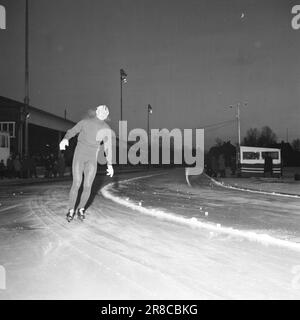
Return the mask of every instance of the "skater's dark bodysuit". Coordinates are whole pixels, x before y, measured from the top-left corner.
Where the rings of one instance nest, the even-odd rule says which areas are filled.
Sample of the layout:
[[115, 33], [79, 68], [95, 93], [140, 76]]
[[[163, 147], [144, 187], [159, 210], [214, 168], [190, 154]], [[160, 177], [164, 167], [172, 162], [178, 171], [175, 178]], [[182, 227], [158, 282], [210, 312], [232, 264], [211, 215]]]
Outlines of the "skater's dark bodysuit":
[[84, 210], [86, 204], [90, 196], [92, 186], [97, 170], [97, 159], [101, 140], [104, 142], [105, 150], [107, 156], [108, 166], [112, 167], [111, 164], [111, 139], [108, 137], [111, 131], [111, 129], [105, 121], [95, 117], [82, 120], [69, 130], [67, 132], [63, 140], [67, 141], [78, 134], [78, 140], [73, 159], [72, 167], [73, 181], [69, 196], [69, 212], [74, 213], [75, 205], [77, 199], [78, 191], [81, 185], [83, 176], [84, 175], [83, 191], [81, 197], [79, 205], [80, 210]]

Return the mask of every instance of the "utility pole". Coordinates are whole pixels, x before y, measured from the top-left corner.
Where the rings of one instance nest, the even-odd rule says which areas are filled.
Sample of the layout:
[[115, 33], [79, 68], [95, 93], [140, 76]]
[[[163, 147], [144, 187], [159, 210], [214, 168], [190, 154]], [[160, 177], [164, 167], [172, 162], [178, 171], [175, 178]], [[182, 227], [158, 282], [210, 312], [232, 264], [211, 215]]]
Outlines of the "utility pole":
[[25, 88], [24, 109], [24, 116], [25, 132], [24, 137], [25, 143], [25, 155], [28, 155], [28, 121], [29, 115], [28, 111], [29, 103], [29, 15], [28, 0], [26, 0], [25, 15]]
[[238, 145], [240, 148], [241, 142], [241, 135], [240, 120], [240, 103], [237, 104], [237, 109], [236, 114], [237, 122], [238, 138]]
[[[236, 106], [232, 106], [231, 104], [230, 108], [234, 108], [235, 107], [236, 109], [237, 128], [237, 146], [236, 159], [237, 167], [239, 164], [240, 153], [241, 137], [241, 133], [240, 116], [240, 111], [241, 103], [237, 103], [237, 105]], [[244, 101], [243, 106], [247, 106], [247, 103], [245, 102]]]
[[[236, 110], [237, 127], [237, 145], [240, 146], [241, 142], [241, 133], [240, 116], [240, 109], [241, 103], [237, 103], [237, 105], [236, 106], [230, 105], [230, 108], [234, 108], [235, 106]], [[248, 105], [246, 104], [248, 103], [244, 103], [244, 106]]]

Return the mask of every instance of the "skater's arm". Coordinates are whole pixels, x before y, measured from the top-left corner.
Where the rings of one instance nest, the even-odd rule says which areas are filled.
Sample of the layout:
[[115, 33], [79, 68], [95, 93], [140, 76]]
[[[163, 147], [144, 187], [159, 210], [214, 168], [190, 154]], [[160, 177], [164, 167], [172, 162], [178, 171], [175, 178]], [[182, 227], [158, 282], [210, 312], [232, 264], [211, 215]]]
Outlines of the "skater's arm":
[[111, 138], [108, 138], [104, 140], [104, 151], [106, 156], [107, 164], [108, 165], [112, 165], [112, 142]]
[[67, 131], [64, 137], [64, 139], [69, 140], [73, 137], [77, 135], [81, 131], [84, 124], [84, 120], [79, 121], [74, 127], [73, 127]]
[[60, 143], [59, 147], [61, 151], [62, 150], [65, 150], [66, 146], [70, 145], [69, 144], [69, 139], [70, 139], [80, 132], [83, 126], [83, 120], [82, 120], [76, 124], [73, 128], [69, 129]]
[[107, 161], [107, 175], [111, 177], [114, 175], [114, 170], [112, 164], [112, 132], [110, 129], [110, 133], [107, 138], [106, 136], [107, 139], [104, 140], [104, 149]]
[[107, 162], [107, 165], [112, 165], [112, 146], [113, 132], [109, 126], [107, 125], [108, 126], [104, 128], [99, 131], [98, 139], [96, 140], [101, 141], [103, 141], [104, 146], [104, 150]]
[[112, 164], [113, 162], [113, 141], [114, 133], [108, 125], [104, 128], [99, 131], [97, 137], [97, 141], [103, 141], [104, 145], [104, 149], [105, 155], [107, 162], [107, 176], [108, 174], [111, 178], [113, 176], [114, 172]]

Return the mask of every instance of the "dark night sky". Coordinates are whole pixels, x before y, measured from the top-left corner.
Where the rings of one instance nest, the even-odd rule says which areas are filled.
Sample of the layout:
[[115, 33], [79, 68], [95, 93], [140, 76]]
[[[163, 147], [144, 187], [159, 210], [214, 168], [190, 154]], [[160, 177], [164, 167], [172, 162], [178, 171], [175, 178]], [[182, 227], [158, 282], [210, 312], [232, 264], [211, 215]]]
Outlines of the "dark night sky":
[[[285, 139], [288, 127], [290, 140], [300, 136], [300, 30], [296, 31], [291, 28], [291, 8], [297, 1], [279, 0], [78, 0], [30, 0], [30, 104], [62, 116], [66, 107], [70, 119], [78, 121], [87, 109], [104, 103], [111, 107], [112, 128], [116, 128], [120, 115], [120, 94], [119, 69], [123, 68], [128, 74], [128, 82], [124, 87], [124, 116], [129, 122], [129, 127], [146, 127], [146, 106], [150, 102], [154, 112], [151, 118], [151, 128], [193, 128], [234, 118], [234, 111], [226, 107], [239, 101], [248, 101], [248, 106], [242, 110], [242, 135], [251, 127], [271, 126], [280, 139]], [[5, 6], [7, 11], [7, 30], [0, 30], [0, 94], [21, 101], [24, 97], [24, 0], [0, 0], [0, 4]], [[216, 136], [236, 142], [236, 130], [233, 124], [216, 130], [206, 130], [206, 143], [211, 144]]]

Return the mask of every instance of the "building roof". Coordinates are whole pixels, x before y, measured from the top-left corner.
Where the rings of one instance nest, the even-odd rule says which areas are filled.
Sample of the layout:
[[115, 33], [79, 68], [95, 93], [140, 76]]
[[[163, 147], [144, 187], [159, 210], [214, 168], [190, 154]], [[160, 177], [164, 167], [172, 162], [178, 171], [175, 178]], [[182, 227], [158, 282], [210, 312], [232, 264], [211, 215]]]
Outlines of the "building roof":
[[[0, 96], [0, 107], [4, 105], [8, 107], [16, 108], [20, 108], [25, 106], [26, 105], [22, 102], [17, 101], [6, 97]], [[74, 125], [76, 123], [72, 121], [59, 116], [49, 112], [43, 110], [29, 105], [29, 110], [27, 111], [33, 111], [44, 114], [44, 115], [56, 118], [70, 123], [70, 125]]]

